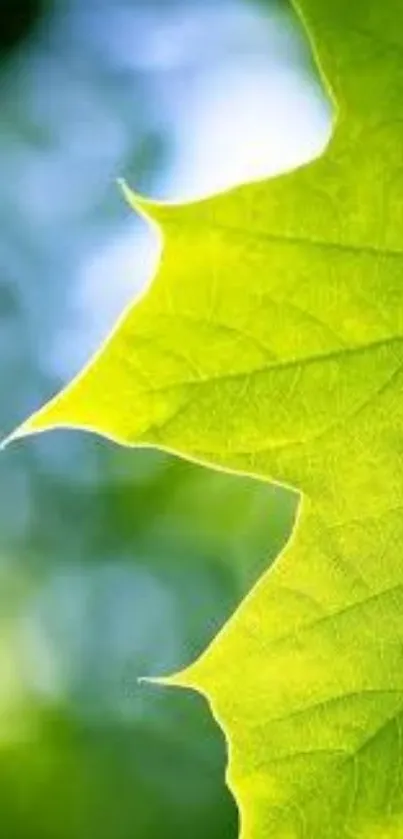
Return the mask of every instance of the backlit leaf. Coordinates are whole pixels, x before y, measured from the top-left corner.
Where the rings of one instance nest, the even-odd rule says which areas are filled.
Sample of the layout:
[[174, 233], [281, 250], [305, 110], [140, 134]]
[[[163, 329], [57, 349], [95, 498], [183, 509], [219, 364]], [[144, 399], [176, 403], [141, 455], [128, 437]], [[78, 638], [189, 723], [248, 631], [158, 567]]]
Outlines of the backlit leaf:
[[403, 8], [400, 0], [301, 0], [301, 11], [335, 102], [335, 127], [330, 145], [320, 159], [291, 173], [187, 206], [156, 205], [132, 197], [133, 203], [163, 228], [165, 247], [161, 269], [147, 294], [126, 314], [98, 356], [77, 380], [16, 433], [24, 434], [59, 425], [93, 429], [125, 444], [160, 446], [210, 464], [271, 479], [297, 488], [302, 494], [299, 519], [290, 544], [199, 661], [174, 681], [194, 686], [206, 694], [230, 741], [229, 780], [241, 808], [241, 839], [394, 839], [403, 835], [403, 477], [403, 292]]

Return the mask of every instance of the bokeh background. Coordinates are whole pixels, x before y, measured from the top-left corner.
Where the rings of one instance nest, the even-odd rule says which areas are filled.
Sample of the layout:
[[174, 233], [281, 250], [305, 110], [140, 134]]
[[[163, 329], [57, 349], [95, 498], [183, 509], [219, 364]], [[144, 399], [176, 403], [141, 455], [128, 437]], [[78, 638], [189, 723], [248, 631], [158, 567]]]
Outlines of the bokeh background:
[[[236, 839], [238, 823], [237, 808], [225, 785], [225, 740], [199, 695], [138, 682], [138, 676], [167, 674], [189, 663], [206, 646], [283, 545], [292, 527], [298, 499], [291, 493], [248, 479], [219, 474], [151, 450], [129, 451], [85, 434], [56, 432], [10, 446], [0, 457], [0, 835], [6, 839], [206, 839]], [[0, 434], [4, 435], [76, 373], [155, 270], [160, 253], [152, 233], [127, 207], [115, 183], [122, 175], [138, 191], [163, 199], [194, 199], [247, 180], [283, 171], [318, 154], [329, 138], [331, 115], [299, 23], [286, 2], [256, 0], [0, 0]]]

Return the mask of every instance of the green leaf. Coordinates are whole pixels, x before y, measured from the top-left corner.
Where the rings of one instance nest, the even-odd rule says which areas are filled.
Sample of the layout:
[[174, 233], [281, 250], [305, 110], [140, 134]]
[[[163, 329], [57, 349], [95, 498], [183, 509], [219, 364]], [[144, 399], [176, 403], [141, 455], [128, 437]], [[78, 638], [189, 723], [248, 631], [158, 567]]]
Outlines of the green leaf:
[[336, 102], [337, 118], [332, 140], [320, 160], [271, 181], [252, 184], [186, 207], [132, 201], [164, 228], [165, 248], [161, 269], [147, 294], [126, 314], [103, 349], [79, 378], [16, 433], [24, 434], [60, 425], [93, 429], [123, 443], [159, 446], [217, 466], [265, 477], [298, 488], [303, 497], [294, 537], [279, 561], [270, 569], [201, 659], [175, 680], [205, 692], [230, 741], [229, 781], [241, 807], [241, 839], [392, 839], [403, 836], [403, 473], [403, 300], [402, 296], [403, 242], [403, 8], [400, 0], [302, 0], [302, 12]]

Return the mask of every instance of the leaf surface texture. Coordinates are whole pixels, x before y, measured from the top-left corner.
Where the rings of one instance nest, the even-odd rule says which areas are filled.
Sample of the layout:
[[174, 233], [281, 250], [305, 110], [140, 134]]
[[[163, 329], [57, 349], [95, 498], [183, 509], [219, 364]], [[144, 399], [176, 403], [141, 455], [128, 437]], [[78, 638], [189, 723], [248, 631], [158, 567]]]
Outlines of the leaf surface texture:
[[403, 396], [403, 7], [400, 0], [301, 0], [299, 9], [335, 105], [335, 127], [329, 146], [319, 159], [292, 172], [190, 205], [158, 205], [132, 196], [132, 202], [162, 228], [165, 244], [161, 268], [146, 295], [128, 310], [100, 352], [79, 377], [16, 433], [25, 434], [59, 425], [93, 430], [130, 445], [154, 445], [212, 465], [269, 479], [297, 488], [302, 498], [297, 526], [288, 546], [201, 658], [173, 680], [205, 692], [230, 741], [228, 780], [241, 809], [241, 839], [397, 839], [403, 835]]

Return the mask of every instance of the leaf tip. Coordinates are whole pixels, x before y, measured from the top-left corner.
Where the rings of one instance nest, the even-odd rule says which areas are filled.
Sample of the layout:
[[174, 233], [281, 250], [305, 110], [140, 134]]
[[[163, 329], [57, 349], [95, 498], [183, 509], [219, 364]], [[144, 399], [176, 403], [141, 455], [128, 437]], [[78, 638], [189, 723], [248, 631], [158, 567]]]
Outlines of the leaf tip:
[[27, 437], [40, 434], [46, 431], [59, 427], [58, 417], [52, 416], [52, 409], [54, 405], [58, 405], [59, 398], [55, 397], [54, 399], [45, 404], [31, 415], [4, 438], [0, 442], [0, 452], [6, 449], [10, 444]]
[[139, 683], [146, 683], [174, 687], [182, 687], [180, 688], [189, 687], [193, 688], [197, 686], [188, 676], [189, 671], [193, 668], [192, 664], [191, 666], [168, 675], [160, 676], [143, 676], [138, 679]]
[[155, 208], [157, 202], [147, 198], [132, 189], [124, 178], [117, 178], [117, 184], [123, 195], [126, 201], [132, 209], [149, 223], [151, 221], [155, 221], [151, 209], [151, 208]]
[[28, 422], [19, 426], [4, 438], [0, 442], [0, 452], [4, 451], [11, 444], [16, 441], [35, 433], [35, 429], [30, 427], [30, 423]]

